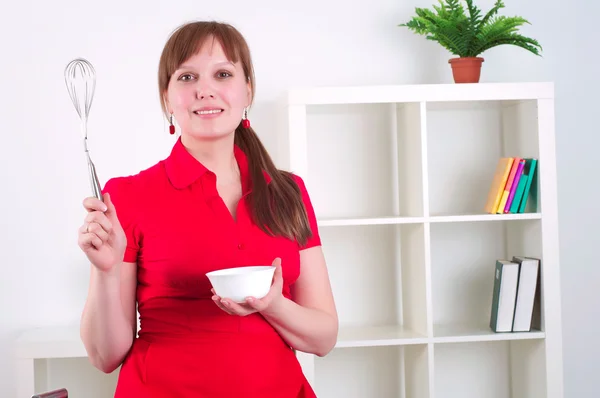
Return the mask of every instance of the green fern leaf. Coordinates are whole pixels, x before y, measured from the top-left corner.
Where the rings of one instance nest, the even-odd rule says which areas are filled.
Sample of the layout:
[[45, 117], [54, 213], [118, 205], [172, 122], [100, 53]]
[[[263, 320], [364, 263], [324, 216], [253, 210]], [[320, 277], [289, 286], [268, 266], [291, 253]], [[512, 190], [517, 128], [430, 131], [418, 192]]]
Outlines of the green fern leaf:
[[484, 26], [495, 16], [496, 16], [500, 9], [505, 7], [504, 2], [503, 4], [502, 0], [497, 0], [495, 4], [482, 19], [479, 24], [477, 28], [477, 30], [479, 30]]
[[481, 49], [481, 52], [489, 50], [491, 48], [502, 45], [512, 45], [520, 47], [529, 51], [536, 55], [540, 56], [540, 53], [542, 49], [541, 45], [535, 40], [530, 38], [525, 37], [521, 35], [516, 34], [512, 34], [504, 37], [498, 38], [491, 42], [486, 43]]
[[[473, 0], [438, 0], [431, 9], [421, 8], [415, 8], [415, 16], [406, 23], [398, 25], [406, 27], [415, 33], [424, 36], [428, 40], [435, 41], [453, 54], [462, 57], [472, 57], [477, 56], [488, 49], [498, 45], [505, 44], [517, 45], [533, 52], [538, 55], [542, 47], [535, 40], [519, 35], [518, 30], [523, 24], [530, 24], [527, 20], [521, 17], [515, 17], [497, 16], [500, 9], [505, 7], [502, 0], [497, 0], [492, 8], [482, 18], [482, 11], [475, 5]], [[462, 1], [467, 5], [465, 10]]]

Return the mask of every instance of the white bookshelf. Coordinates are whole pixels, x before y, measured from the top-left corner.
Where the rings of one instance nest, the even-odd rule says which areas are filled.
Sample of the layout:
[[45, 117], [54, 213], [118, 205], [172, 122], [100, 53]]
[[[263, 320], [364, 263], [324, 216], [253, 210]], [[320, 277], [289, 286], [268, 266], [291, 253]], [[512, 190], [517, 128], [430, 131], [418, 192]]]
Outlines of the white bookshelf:
[[[563, 398], [563, 378], [554, 124], [554, 88], [552, 83], [465, 84], [310, 88], [290, 90], [284, 102], [287, 132], [283, 145], [289, 153], [287, 168], [305, 178], [317, 215], [340, 320], [338, 346], [324, 358], [298, 352], [303, 369], [321, 398], [351, 397], [464, 398]], [[489, 329], [495, 260], [515, 255], [535, 256], [541, 259], [542, 329], [524, 333], [494, 333]], [[538, 157], [536, 201], [530, 199], [525, 214], [491, 215], [482, 211], [497, 163], [499, 156]]]

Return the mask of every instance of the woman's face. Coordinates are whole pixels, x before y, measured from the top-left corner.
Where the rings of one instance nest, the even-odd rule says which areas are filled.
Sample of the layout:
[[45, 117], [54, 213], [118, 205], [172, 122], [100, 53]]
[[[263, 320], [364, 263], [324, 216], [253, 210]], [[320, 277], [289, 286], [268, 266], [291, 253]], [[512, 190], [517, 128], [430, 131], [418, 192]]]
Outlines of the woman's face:
[[201, 139], [213, 139], [222, 137], [233, 133], [241, 121], [244, 110], [251, 102], [251, 88], [240, 63], [233, 64], [226, 57], [222, 47], [218, 41], [209, 39], [204, 44], [199, 52], [188, 59], [174, 72], [170, 80], [166, 94], [167, 108], [177, 122], [182, 134]]

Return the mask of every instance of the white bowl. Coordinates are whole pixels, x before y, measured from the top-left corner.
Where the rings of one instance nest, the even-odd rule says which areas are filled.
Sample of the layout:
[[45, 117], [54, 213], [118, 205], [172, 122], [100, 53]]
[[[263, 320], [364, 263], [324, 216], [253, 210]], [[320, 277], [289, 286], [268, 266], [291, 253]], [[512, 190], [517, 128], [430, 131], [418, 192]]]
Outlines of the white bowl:
[[240, 303], [245, 302], [245, 299], [250, 296], [260, 299], [267, 295], [270, 289], [275, 269], [275, 266], [247, 266], [218, 270], [205, 273], [213, 287], [216, 294], [221, 297], [230, 299], [235, 302]]

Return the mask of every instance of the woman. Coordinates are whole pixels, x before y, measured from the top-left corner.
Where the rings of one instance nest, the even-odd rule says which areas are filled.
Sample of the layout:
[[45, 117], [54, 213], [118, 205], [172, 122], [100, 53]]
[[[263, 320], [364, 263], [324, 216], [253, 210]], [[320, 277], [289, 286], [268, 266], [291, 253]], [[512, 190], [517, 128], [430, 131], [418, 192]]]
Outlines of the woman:
[[[166, 43], [160, 60], [158, 81], [161, 104], [173, 133], [175, 119], [181, 133], [167, 158], [135, 175], [113, 178], [106, 183], [103, 202], [91, 197], [83, 201], [88, 213], [79, 232], [79, 244], [92, 264], [89, 292], [81, 320], [81, 336], [93, 365], [107, 373], [121, 366], [115, 397], [190, 397], [283, 398], [316, 397], [295, 356], [295, 349], [324, 356], [334, 347], [337, 337], [338, 321], [314, 212], [302, 178], [276, 169], [250, 124], [246, 113], [253, 100], [255, 85], [250, 53], [243, 37], [230, 25], [213, 22], [197, 22], [180, 26]], [[205, 274], [215, 269], [271, 263], [277, 267], [268, 296], [238, 304], [215, 295]], [[142, 326], [136, 339], [136, 302]]]

